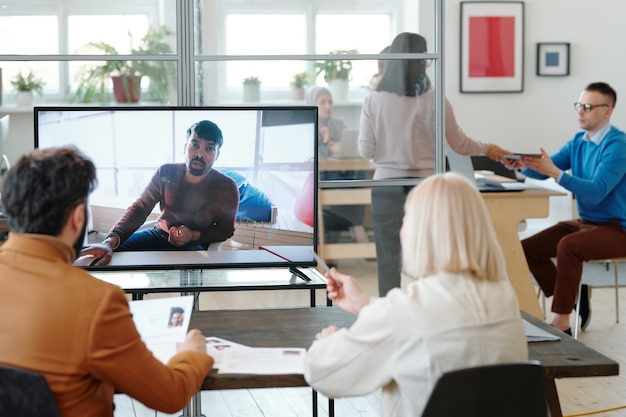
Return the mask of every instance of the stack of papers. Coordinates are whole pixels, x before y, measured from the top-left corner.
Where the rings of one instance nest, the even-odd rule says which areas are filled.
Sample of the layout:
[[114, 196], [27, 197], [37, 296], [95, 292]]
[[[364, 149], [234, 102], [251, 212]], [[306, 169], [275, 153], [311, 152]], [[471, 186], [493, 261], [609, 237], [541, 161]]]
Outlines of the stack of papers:
[[306, 349], [300, 348], [255, 348], [240, 344], [216, 337], [207, 337], [207, 351], [214, 359], [214, 369], [218, 369], [218, 373], [223, 374], [246, 374], [269, 375], [303, 374], [304, 364], [304, 360]]
[[188, 296], [144, 300], [137, 300], [129, 302], [129, 307], [133, 316], [133, 320], [142, 340], [157, 359], [164, 363], [177, 353], [176, 344], [184, 342], [188, 329], [194, 301], [193, 296]]
[[546, 331], [534, 325], [523, 319], [523, 323], [527, 342], [557, 341], [559, 341], [560, 337]]

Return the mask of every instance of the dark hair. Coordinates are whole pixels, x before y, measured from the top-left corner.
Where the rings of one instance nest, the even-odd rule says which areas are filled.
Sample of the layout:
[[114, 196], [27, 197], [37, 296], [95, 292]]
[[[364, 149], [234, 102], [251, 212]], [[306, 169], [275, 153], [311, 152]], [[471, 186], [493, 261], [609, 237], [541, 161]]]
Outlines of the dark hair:
[[187, 133], [187, 140], [194, 132], [200, 138], [208, 141], [212, 141], [221, 148], [223, 142], [223, 138], [222, 133], [218, 126], [214, 123], [208, 120], [203, 120], [193, 124], [193, 125], [188, 128]]
[[97, 184], [96, 169], [92, 161], [78, 151], [75, 147], [67, 146], [58, 148], [38, 149], [21, 157], [8, 172], [2, 188], [2, 199], [11, 230], [20, 233], [35, 233], [56, 236], [60, 234], [69, 217], [70, 212], [80, 203], [87, 204], [87, 198]]
[[595, 91], [609, 97], [611, 107], [615, 107], [617, 96], [616, 92], [609, 84], [602, 82], [596, 82], [588, 84], [584, 91]]
[[173, 314], [177, 313], [184, 314], [184, 310], [182, 307], [174, 306], [175, 307], [171, 307], [170, 316], [170, 317], [174, 315]]
[[[409, 96], [413, 97], [422, 94], [430, 89], [431, 85], [430, 80], [426, 74], [426, 69], [425, 60], [421, 59], [387, 59], [384, 72], [376, 88], [377, 91], [385, 91], [397, 94], [403, 96]], [[427, 51], [427, 41], [419, 34], [405, 32], [396, 36], [389, 47], [389, 53], [423, 53]]]

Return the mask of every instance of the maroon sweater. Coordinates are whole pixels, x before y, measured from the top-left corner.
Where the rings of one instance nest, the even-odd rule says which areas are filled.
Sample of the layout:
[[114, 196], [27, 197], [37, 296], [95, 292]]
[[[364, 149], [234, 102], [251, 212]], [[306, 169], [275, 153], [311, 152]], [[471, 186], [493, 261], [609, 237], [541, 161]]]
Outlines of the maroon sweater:
[[115, 233], [120, 237], [120, 246], [143, 224], [157, 203], [159, 203], [161, 212], [159, 219], [165, 220], [168, 227], [184, 225], [192, 230], [200, 231], [201, 236], [197, 243], [205, 244], [223, 241], [231, 237], [234, 232], [236, 215], [239, 203], [239, 193], [236, 183], [229, 177], [215, 170], [211, 170], [207, 176], [200, 182], [196, 184], [191, 184], [185, 180], [186, 164], [163, 164], [156, 172], [140, 197], [128, 208], [120, 219], [113, 227], [110, 232]]

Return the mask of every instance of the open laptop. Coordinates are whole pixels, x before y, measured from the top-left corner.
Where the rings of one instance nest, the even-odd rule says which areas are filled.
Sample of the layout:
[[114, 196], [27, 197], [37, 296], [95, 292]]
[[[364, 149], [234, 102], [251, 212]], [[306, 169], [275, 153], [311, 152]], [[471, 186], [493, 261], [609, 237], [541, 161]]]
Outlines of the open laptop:
[[340, 143], [341, 145], [340, 152], [334, 156], [340, 159], [358, 159], [362, 158], [358, 151], [358, 146], [357, 142], [359, 131], [358, 129], [343, 129]]
[[446, 142], [445, 146], [448, 163], [450, 170], [462, 176], [475, 185], [480, 192], [517, 192], [522, 191], [528, 188], [526, 184], [519, 182], [508, 182], [504, 183], [496, 180], [484, 177], [476, 179], [474, 168], [470, 156], [460, 155], [452, 150]]

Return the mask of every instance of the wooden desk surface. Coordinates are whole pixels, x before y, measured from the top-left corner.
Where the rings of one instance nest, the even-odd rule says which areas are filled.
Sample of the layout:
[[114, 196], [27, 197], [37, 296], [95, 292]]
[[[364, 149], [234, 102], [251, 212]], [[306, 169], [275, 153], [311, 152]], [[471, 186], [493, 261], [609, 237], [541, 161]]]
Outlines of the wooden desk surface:
[[361, 158], [350, 159], [344, 158], [330, 158], [328, 159], [320, 159], [318, 162], [318, 169], [321, 171], [349, 171], [353, 170], [362, 171], [373, 171], [373, 169], [370, 165], [369, 160]]
[[[356, 317], [336, 307], [245, 310], [198, 311], [192, 313], [190, 327], [200, 329], [205, 336], [215, 336], [253, 347], [294, 347], [309, 348], [317, 332], [331, 324], [346, 328], [354, 322]], [[541, 361], [546, 380], [546, 391], [554, 390], [553, 395], [557, 395], [554, 378], [603, 376], [616, 375], [620, 372], [618, 363], [582, 343], [555, 330], [551, 326], [527, 313], [523, 313], [525, 319], [543, 329], [561, 336], [563, 340], [556, 342], [539, 342], [529, 344], [530, 358]], [[202, 390], [246, 388], [307, 386], [302, 375], [221, 375], [214, 371], [205, 381]], [[557, 402], [551, 408], [560, 412], [557, 396], [550, 399]]]
[[508, 275], [518, 297], [520, 308], [538, 317], [542, 317], [542, 312], [537, 299], [537, 295], [518, 234], [518, 227], [521, 221], [530, 218], [543, 218], [549, 216], [549, 197], [564, 195], [560, 192], [544, 188], [536, 187], [520, 192], [486, 193], [481, 193], [490, 215], [497, 236], [505, 256]]

